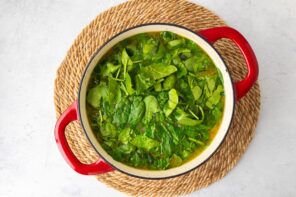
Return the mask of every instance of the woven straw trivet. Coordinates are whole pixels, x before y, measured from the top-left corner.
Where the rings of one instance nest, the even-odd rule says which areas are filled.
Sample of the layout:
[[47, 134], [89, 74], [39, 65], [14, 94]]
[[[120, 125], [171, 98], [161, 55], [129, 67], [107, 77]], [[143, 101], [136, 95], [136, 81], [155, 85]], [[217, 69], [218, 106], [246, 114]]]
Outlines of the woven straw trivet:
[[[224, 21], [210, 11], [198, 5], [182, 0], [159, 1], [153, 0], [134, 0], [122, 4], [106, 11], [97, 16], [81, 33], [74, 42], [57, 72], [57, 77], [55, 83], [55, 103], [57, 118], [77, 98], [78, 88], [82, 73], [87, 63], [94, 52], [105, 42], [111, 37], [125, 29], [139, 24], [157, 22], [170, 23], [179, 24], [195, 31], [212, 27], [225, 25]], [[172, 196], [189, 193], [201, 188], [205, 187], [225, 176], [234, 166], [242, 156], [250, 142], [253, 136], [258, 117], [260, 106], [260, 92], [258, 83], [257, 83], [246, 96], [237, 103], [233, 121], [228, 134], [225, 140], [218, 150], [208, 161], [198, 168], [184, 175], [175, 178], [160, 180], [148, 180], [131, 177], [120, 172], [116, 171], [97, 176], [98, 180], [120, 191], [131, 195], [146, 196]], [[90, 163], [97, 160], [98, 156], [87, 140], [78, 122], [73, 122], [67, 128], [66, 136], [71, 148], [77, 157], [84, 163]], [[246, 73], [245, 66], [245, 62], [238, 48], [231, 42], [227, 40], [220, 40], [214, 46], [220, 53], [224, 59], [230, 70], [231, 75], [234, 81], [241, 79]]]

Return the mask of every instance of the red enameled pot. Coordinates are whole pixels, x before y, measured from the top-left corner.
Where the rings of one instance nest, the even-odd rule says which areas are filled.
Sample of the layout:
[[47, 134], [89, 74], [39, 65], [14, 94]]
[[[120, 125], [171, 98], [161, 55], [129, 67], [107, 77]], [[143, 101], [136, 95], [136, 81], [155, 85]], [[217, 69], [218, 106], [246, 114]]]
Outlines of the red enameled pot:
[[[129, 175], [141, 178], [154, 179], [168, 178], [178, 176], [190, 171], [198, 167], [212, 156], [222, 142], [226, 135], [230, 126], [236, 102], [247, 94], [257, 80], [258, 74], [258, 64], [254, 53], [251, 47], [247, 41], [239, 32], [232, 28], [228, 27], [218, 27], [207, 29], [197, 32], [191, 30], [181, 26], [173, 24], [161, 24], [146, 24], [130, 28], [120, 33], [113, 37], [97, 50], [87, 65], [81, 80], [78, 98], [60, 117], [56, 123], [55, 132], [55, 138], [60, 151], [67, 162], [74, 170], [81, 174], [90, 175], [94, 175], [108, 172], [116, 169]], [[210, 57], [221, 72], [223, 79], [225, 102], [224, 110], [221, 124], [215, 137], [208, 147], [199, 155], [194, 159], [178, 167], [165, 170], [149, 170], [139, 169], [128, 166], [113, 159], [101, 146], [97, 140], [88, 122], [86, 111], [86, 92], [88, 83], [93, 70], [104, 54], [116, 44], [121, 41], [136, 34], [147, 32], [159, 32], [162, 31], [170, 31], [193, 41], [203, 49]], [[87, 138], [101, 158], [91, 164], [84, 164], [79, 161], [70, 149], [65, 136], [65, 128], [70, 122], [79, 120]], [[213, 43], [222, 38], [226, 38], [231, 40], [237, 45], [244, 57], [247, 65], [248, 72], [243, 80], [233, 83], [227, 67], [219, 53], [213, 48]]]

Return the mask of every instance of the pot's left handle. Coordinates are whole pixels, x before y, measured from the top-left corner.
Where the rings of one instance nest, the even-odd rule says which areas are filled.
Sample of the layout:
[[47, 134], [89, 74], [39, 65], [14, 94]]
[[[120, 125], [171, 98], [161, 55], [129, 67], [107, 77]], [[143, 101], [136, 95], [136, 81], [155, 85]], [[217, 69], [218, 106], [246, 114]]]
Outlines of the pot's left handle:
[[78, 120], [77, 111], [77, 101], [75, 101], [60, 117], [57, 122], [55, 128], [55, 139], [60, 151], [67, 162], [75, 171], [81, 174], [88, 175], [93, 175], [100, 174], [114, 170], [112, 168], [112, 167], [100, 158], [99, 160], [91, 164], [84, 164], [79, 161], [73, 153], [70, 148], [66, 139], [65, 133], [65, 129], [68, 124], [73, 121]]

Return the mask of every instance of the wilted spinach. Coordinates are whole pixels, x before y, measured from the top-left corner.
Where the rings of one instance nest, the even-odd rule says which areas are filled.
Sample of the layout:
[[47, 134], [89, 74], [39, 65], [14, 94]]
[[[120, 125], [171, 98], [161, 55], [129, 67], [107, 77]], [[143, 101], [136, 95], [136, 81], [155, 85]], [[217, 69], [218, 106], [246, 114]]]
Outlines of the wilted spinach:
[[91, 77], [87, 93], [87, 111], [90, 123], [93, 130], [102, 146], [114, 159], [133, 167], [158, 170], [176, 167], [181, 165], [201, 152], [211, 141], [215, 133], [214, 127], [219, 124], [223, 113], [224, 103], [224, 95], [223, 80], [221, 75], [208, 55], [192, 41], [170, 32], [155, 32], [151, 33], [139, 34], [122, 41], [116, 45], [101, 59]]

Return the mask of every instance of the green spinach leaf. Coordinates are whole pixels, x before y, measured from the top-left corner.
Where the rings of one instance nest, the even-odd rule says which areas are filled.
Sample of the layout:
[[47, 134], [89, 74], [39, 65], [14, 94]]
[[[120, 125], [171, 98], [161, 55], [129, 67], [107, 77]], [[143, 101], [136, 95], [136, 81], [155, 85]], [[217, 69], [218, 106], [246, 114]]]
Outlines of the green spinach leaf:
[[143, 117], [145, 112], [145, 104], [141, 96], [134, 96], [136, 97], [132, 97], [131, 102], [131, 108], [129, 116], [128, 123], [132, 126], [130, 127], [135, 127], [140, 121]]
[[148, 76], [150, 78], [154, 80], [157, 80], [165, 77], [168, 76], [177, 71], [177, 68], [174, 66], [170, 65], [166, 65], [162, 63], [154, 63], [156, 64], [152, 64], [143, 68], [142, 68], [141, 72], [144, 76]]
[[175, 89], [171, 89], [169, 92], [169, 99], [165, 106], [164, 107], [164, 112], [166, 116], [169, 116], [173, 111], [176, 107], [178, 103], [178, 95], [176, 90]]
[[151, 120], [153, 116], [153, 114], [159, 111], [160, 111], [157, 99], [154, 96], [150, 95], [144, 98], [145, 108], [145, 114], [143, 120], [145, 124], [148, 124]]
[[115, 107], [115, 111], [113, 117], [113, 123], [117, 125], [120, 128], [124, 128], [127, 122], [128, 122], [130, 111], [130, 103], [128, 99], [127, 98], [123, 98], [125, 99], [122, 99], [117, 103]]
[[159, 146], [159, 142], [148, 137], [143, 135], [139, 135], [137, 136], [132, 140], [131, 144], [132, 144], [137, 147], [140, 148], [142, 148], [148, 151], [155, 147]]
[[92, 106], [96, 108], [98, 108], [100, 106], [101, 98], [103, 97], [107, 97], [108, 93], [109, 93], [108, 90], [106, 83], [102, 82], [102, 83], [89, 90], [87, 96], [87, 102]]

